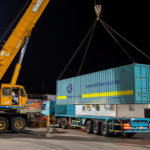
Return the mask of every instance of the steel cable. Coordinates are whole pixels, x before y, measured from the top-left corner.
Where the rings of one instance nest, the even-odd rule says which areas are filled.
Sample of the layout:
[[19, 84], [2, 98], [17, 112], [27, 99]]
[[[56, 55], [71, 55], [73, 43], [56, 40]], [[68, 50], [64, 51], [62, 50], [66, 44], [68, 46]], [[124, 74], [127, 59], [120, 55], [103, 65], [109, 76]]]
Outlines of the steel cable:
[[97, 21], [94, 22], [94, 27], [93, 28], [88, 42], [85, 53], [82, 60], [79, 70], [78, 69], [78, 74], [76, 75], [79, 75], [81, 71], [83, 64], [85, 60], [85, 58], [87, 54], [87, 52], [89, 48], [91, 41], [91, 40], [93, 36], [94, 31], [96, 26]]
[[114, 36], [110, 31], [101, 20], [100, 18], [99, 20], [105, 29], [108, 33], [119, 46], [124, 52], [132, 62], [136, 62], [135, 61], [129, 54], [125, 49], [120, 43]]
[[95, 24], [97, 21], [96, 19], [94, 22], [87, 33], [84, 38], [75, 52], [67, 64], [62, 72], [57, 80], [60, 80], [62, 76], [67, 69], [68, 67], [71, 63], [77, 54], [83, 44], [92, 30], [94, 28]]
[[140, 49], [135, 46], [134, 44], [129, 41], [123, 36], [110, 26], [102, 20], [101, 21], [101, 22], [115, 33], [122, 39], [127, 43], [130, 45], [143, 55], [150, 60], [150, 56], [149, 56]]

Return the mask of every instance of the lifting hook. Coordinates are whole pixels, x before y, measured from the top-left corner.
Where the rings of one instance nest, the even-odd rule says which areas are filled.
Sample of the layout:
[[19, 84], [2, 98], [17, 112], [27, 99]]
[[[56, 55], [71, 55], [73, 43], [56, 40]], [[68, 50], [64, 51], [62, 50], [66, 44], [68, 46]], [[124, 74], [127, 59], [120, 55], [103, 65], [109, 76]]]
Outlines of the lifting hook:
[[101, 5], [95, 5], [94, 8], [97, 18], [98, 21], [100, 18], [102, 8]]

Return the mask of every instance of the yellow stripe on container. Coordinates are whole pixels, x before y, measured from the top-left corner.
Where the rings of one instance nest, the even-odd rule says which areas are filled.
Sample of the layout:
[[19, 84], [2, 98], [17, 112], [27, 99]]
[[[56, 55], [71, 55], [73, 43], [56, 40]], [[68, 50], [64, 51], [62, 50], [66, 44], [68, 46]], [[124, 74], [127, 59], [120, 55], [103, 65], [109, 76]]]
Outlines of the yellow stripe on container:
[[63, 99], [67, 99], [67, 96], [57, 96], [58, 101], [59, 100]]
[[84, 94], [82, 94], [82, 98], [86, 98], [97, 97], [103, 97], [110, 96], [108, 97], [113, 96], [117, 96], [121, 95], [119, 96], [124, 95], [133, 95], [133, 90], [128, 90], [126, 91], [116, 91], [110, 92], [98, 93]]

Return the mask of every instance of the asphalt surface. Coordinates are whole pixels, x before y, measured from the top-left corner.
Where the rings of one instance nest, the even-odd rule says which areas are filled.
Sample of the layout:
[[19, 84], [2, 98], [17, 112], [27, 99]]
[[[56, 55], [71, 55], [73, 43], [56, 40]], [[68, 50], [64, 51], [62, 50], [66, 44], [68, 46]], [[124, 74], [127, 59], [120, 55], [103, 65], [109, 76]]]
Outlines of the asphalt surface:
[[58, 133], [51, 134], [49, 138], [45, 136], [46, 132], [46, 128], [40, 128], [32, 129], [28, 128], [25, 133], [17, 133], [19, 134], [13, 133], [6, 133], [0, 134], [0, 150], [52, 150], [149, 150], [150, 148], [150, 133], [141, 134], [137, 134], [133, 137], [132, 138], [128, 138], [124, 136], [114, 137], [106, 137], [94, 135], [90, 135], [83, 131], [84, 130], [76, 129], [57, 129]]

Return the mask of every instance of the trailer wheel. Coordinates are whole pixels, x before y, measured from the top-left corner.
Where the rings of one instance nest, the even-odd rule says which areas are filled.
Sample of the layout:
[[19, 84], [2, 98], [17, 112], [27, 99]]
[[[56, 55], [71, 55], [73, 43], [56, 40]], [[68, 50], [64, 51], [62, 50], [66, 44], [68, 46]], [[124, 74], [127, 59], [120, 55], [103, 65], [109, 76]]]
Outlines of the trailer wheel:
[[132, 137], [136, 134], [134, 133], [126, 133], [126, 136], [128, 137]]
[[0, 117], [0, 133], [1, 133], [5, 132], [8, 128], [9, 126], [9, 122], [6, 118], [2, 117]]
[[100, 135], [101, 134], [100, 125], [101, 127], [100, 121], [96, 120], [95, 119], [93, 126], [93, 133], [96, 135]]
[[62, 118], [61, 121], [61, 128], [66, 129], [67, 129], [68, 125], [68, 120], [66, 118]]
[[109, 130], [109, 126], [107, 122], [102, 122], [101, 127], [101, 133], [102, 135], [107, 137], [108, 136], [110, 135]]
[[56, 121], [57, 125], [58, 123], [58, 128], [61, 128], [61, 119], [57, 118]]
[[86, 131], [88, 134], [92, 134], [93, 132], [93, 122], [90, 120], [86, 122]]
[[23, 132], [26, 126], [26, 122], [24, 118], [20, 117], [16, 117], [12, 119], [11, 124], [11, 128], [14, 132], [18, 133]]

